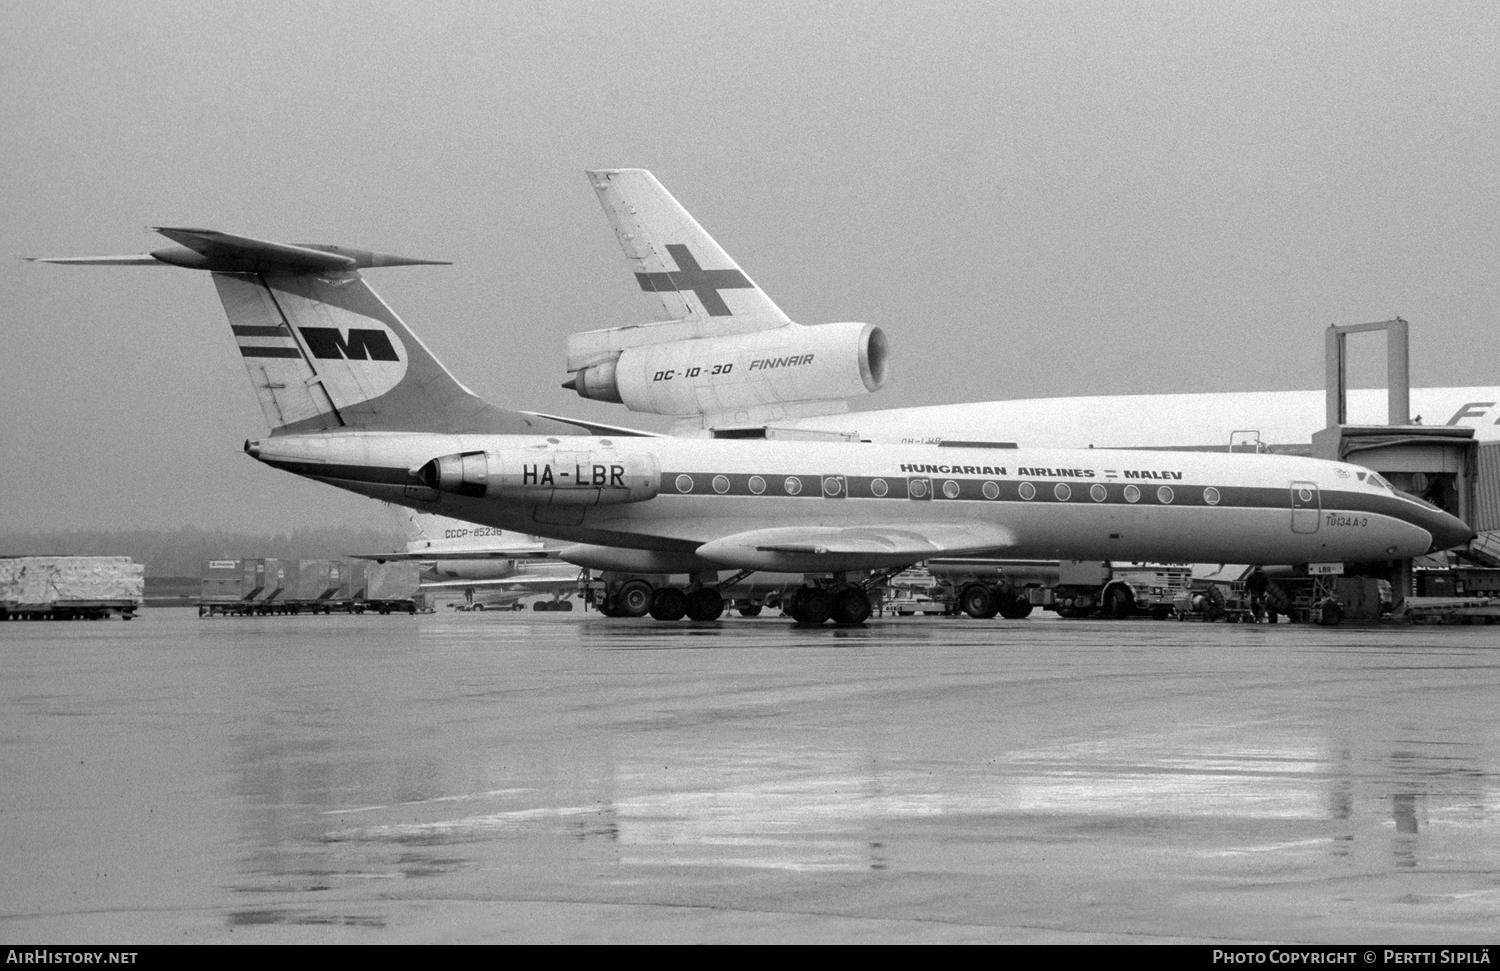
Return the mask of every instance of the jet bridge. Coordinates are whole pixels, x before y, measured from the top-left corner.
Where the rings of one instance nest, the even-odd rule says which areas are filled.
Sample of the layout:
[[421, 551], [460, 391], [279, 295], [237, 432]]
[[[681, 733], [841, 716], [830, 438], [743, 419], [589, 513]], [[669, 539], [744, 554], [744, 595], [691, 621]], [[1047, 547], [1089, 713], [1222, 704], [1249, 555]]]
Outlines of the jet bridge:
[[[1327, 399], [1328, 427], [1312, 436], [1312, 453], [1315, 457], [1361, 465], [1382, 475], [1398, 490], [1410, 493], [1462, 519], [1481, 535], [1457, 555], [1481, 565], [1500, 567], [1500, 447], [1475, 442], [1473, 428], [1450, 425], [1435, 426], [1412, 423], [1409, 412], [1408, 323], [1398, 318], [1389, 321], [1329, 327], [1326, 333]], [[1388, 425], [1346, 425], [1347, 373], [1347, 334], [1382, 330], [1387, 334]], [[1412, 591], [1412, 562], [1396, 563], [1390, 576], [1397, 607]]]

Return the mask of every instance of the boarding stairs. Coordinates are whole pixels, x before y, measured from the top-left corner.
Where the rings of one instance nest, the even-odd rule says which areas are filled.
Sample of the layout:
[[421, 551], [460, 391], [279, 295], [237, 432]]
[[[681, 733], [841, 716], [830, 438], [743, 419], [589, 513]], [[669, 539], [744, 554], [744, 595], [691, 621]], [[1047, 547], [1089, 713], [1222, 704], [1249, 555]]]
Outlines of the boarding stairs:
[[1500, 568], [1500, 530], [1481, 531], [1466, 548], [1454, 551], [1456, 555], [1478, 566]]

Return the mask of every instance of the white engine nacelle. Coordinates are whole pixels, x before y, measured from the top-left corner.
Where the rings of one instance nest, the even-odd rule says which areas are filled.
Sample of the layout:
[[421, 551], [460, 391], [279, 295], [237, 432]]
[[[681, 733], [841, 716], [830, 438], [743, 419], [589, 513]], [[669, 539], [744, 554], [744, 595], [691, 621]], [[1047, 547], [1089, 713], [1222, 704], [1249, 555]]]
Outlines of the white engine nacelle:
[[417, 475], [430, 489], [473, 498], [491, 498], [545, 505], [606, 505], [645, 501], [657, 496], [660, 485], [660, 467], [653, 455], [636, 453], [624, 456], [610, 451], [579, 451], [548, 449], [467, 452], [433, 458], [418, 470]]
[[566, 385], [582, 397], [625, 404], [632, 411], [674, 416], [750, 414], [767, 406], [794, 402], [837, 401], [880, 389], [888, 376], [889, 341], [879, 326], [853, 322], [808, 326], [792, 323], [758, 332], [657, 343], [623, 349], [616, 358], [577, 371]]

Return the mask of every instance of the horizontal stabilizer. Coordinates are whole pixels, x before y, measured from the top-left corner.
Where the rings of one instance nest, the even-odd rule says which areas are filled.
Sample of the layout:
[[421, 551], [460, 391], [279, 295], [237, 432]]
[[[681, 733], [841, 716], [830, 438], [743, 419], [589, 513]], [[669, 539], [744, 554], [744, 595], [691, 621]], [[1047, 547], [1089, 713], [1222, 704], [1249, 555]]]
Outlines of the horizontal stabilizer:
[[153, 227], [155, 231], [179, 245], [155, 250], [148, 254], [120, 256], [27, 258], [35, 262], [88, 265], [169, 265], [198, 270], [233, 273], [327, 274], [382, 267], [414, 265], [450, 265], [448, 261], [418, 259], [327, 244], [300, 243], [294, 244], [281, 243], [204, 229]]
[[403, 257], [327, 244], [285, 244], [210, 230], [163, 227], [154, 227], [157, 232], [179, 244], [181, 248], [153, 251], [152, 256], [162, 261], [187, 268], [223, 272], [303, 272], [326, 273], [378, 267], [410, 265], [447, 265], [446, 262]]

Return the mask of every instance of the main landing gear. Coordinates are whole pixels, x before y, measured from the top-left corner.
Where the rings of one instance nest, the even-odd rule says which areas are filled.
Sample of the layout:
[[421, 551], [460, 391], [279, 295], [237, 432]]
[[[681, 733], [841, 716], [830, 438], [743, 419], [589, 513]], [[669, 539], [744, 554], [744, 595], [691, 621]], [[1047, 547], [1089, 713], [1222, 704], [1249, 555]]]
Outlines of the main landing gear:
[[[598, 611], [606, 617], [650, 617], [658, 621], [671, 622], [687, 619], [698, 622], [718, 621], [729, 606], [722, 592], [742, 583], [753, 571], [745, 570], [720, 582], [713, 573], [694, 575], [687, 587], [653, 585], [648, 579], [632, 578], [607, 588], [605, 595], [597, 604]], [[782, 613], [800, 625], [817, 626], [830, 621], [840, 626], [856, 626], [864, 623], [873, 613], [872, 590], [876, 590], [900, 569], [881, 572], [851, 583], [845, 574], [808, 580], [806, 585], [780, 598]], [[736, 599], [734, 606], [744, 618], [757, 616], [762, 610], [760, 603]]]
[[873, 611], [869, 597], [864, 589], [854, 586], [845, 586], [832, 591], [817, 587], [808, 586], [798, 589], [788, 596], [782, 605], [783, 612], [799, 624], [811, 626], [820, 625], [830, 620], [840, 626], [856, 626], [865, 622]]
[[662, 621], [677, 621], [685, 616], [691, 620], [700, 622], [717, 620], [723, 614], [725, 606], [723, 597], [715, 588], [703, 587], [686, 592], [675, 587], [663, 587], [655, 590], [651, 595], [649, 603], [649, 613], [652, 618]]
[[850, 582], [846, 574], [835, 574], [830, 585], [820, 586], [810, 583], [782, 599], [782, 611], [800, 625], [817, 626], [831, 620], [838, 626], [856, 626], [864, 623], [872, 614], [871, 591], [877, 591], [895, 575], [905, 570], [904, 566], [875, 573], [865, 577], [857, 583]]

